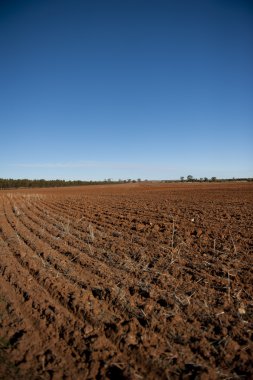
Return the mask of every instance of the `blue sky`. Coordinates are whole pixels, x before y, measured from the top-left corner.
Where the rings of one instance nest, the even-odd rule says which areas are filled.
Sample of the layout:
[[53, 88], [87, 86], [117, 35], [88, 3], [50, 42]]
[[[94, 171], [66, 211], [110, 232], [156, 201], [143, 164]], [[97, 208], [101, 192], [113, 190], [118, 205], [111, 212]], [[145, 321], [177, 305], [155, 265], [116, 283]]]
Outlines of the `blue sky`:
[[190, 174], [196, 177], [253, 177], [253, 4], [251, 0], [177, 0], [131, 1], [31, 0], [15, 1], [1, 0], [0, 8], [0, 177], [91, 180], [109, 178], [175, 179]]

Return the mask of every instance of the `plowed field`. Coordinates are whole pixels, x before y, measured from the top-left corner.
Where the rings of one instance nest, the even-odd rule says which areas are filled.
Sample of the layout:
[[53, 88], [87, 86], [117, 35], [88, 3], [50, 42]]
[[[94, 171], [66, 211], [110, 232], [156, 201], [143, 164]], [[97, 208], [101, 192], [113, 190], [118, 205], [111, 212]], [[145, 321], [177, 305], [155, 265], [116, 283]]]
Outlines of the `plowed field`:
[[248, 379], [253, 377], [253, 261], [253, 185], [245, 183], [225, 184], [141, 184], [82, 187], [63, 189], [1, 191], [0, 196], [0, 379], [6, 379], [199, 379]]

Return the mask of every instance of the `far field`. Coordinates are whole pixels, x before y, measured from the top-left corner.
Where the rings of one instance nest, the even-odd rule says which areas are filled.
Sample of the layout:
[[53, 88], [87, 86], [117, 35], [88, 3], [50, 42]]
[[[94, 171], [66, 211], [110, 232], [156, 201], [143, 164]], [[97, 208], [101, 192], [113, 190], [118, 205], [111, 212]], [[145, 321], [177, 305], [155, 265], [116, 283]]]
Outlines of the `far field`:
[[47, 189], [0, 191], [0, 379], [64, 379], [68, 380], [99, 379], [253, 379], [253, 183], [214, 183], [150, 184], [138, 183], [133, 184]]

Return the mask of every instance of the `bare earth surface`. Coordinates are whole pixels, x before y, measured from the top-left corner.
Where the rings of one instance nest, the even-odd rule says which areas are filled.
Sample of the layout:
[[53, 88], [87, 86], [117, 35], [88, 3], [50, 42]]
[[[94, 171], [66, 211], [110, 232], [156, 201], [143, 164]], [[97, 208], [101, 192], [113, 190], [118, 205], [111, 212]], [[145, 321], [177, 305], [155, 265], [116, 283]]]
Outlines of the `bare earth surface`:
[[253, 379], [253, 261], [253, 185], [248, 183], [224, 184], [141, 184], [82, 187], [63, 189], [0, 191], [0, 379], [6, 379], [173, 379]]

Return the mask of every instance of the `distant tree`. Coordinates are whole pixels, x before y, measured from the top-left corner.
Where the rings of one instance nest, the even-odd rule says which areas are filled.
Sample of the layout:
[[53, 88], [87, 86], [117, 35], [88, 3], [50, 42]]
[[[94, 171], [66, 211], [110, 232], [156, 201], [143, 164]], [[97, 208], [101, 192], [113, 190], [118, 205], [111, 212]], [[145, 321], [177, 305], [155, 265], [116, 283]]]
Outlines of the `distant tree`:
[[212, 177], [211, 180], [211, 181], [215, 182], [213, 181], [216, 181], [217, 178], [216, 177]]
[[137, 181], [140, 182], [141, 182], [141, 178], [138, 178]]
[[206, 177], [204, 177], [204, 181], [207, 182], [208, 180], [208, 178]]
[[195, 178], [191, 175], [188, 175], [187, 177], [187, 181], [191, 181]]
[[182, 183], [184, 180], [184, 176], [181, 176], [180, 179]]

